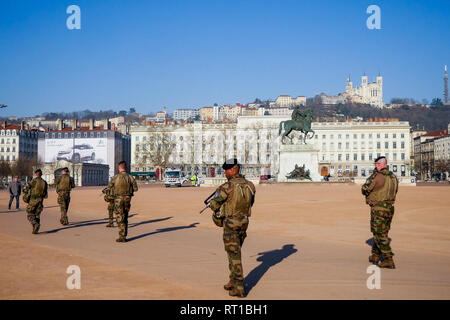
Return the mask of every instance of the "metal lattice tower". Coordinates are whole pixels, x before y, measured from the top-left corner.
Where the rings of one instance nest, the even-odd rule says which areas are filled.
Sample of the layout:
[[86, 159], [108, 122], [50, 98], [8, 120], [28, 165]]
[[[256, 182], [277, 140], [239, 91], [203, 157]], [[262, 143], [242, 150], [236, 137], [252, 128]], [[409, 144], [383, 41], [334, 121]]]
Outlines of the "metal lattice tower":
[[444, 70], [444, 103], [447, 104], [448, 102], [448, 78], [447, 69], [447, 65], [445, 65]]

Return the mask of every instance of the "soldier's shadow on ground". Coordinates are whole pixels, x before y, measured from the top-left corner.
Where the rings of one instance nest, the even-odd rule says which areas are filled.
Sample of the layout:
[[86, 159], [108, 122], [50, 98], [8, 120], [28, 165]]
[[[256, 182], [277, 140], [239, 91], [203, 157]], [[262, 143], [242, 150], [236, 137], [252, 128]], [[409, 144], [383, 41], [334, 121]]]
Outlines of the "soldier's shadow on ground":
[[256, 260], [262, 263], [256, 267], [248, 273], [244, 280], [244, 285], [247, 295], [270, 268], [298, 251], [299, 250], [295, 249], [293, 244], [288, 244], [279, 249], [258, 253], [258, 257]]
[[[66, 226], [51, 230], [42, 232], [39, 233], [44, 234], [46, 234], [55, 233], [59, 231], [64, 230], [81, 227], [88, 226], [103, 224], [107, 224], [109, 222], [109, 218], [103, 218], [101, 219], [89, 220], [73, 222], [70, 223]], [[135, 216], [135, 214], [133, 214], [129, 216], [129, 218]]]
[[151, 223], [159, 222], [171, 219], [172, 218], [174, 218], [171, 216], [169, 217], [168, 217], [156, 219], [151, 220], [143, 221], [137, 223], [129, 224], [128, 227], [131, 228], [146, 224]]
[[158, 229], [155, 231], [139, 235], [134, 237], [128, 238], [127, 237], [127, 242], [133, 241], [144, 237], [160, 233], [170, 232], [173, 231], [185, 229], [196, 228], [196, 224], [197, 225], [200, 223], [196, 222], [189, 225], [183, 226], [173, 227]]

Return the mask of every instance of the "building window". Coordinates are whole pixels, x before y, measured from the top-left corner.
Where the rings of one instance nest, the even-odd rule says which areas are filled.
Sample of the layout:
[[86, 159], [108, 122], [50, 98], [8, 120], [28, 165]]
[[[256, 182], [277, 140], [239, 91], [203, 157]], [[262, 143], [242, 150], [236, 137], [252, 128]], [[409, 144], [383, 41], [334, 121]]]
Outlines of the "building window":
[[377, 133], [377, 138], [380, 138], [380, 133]]
[[369, 139], [372, 139], [373, 138], [372, 135], [373, 134], [369, 134]]
[[405, 147], [405, 143], [403, 140], [401, 143], [401, 149], [404, 149]]
[[401, 133], [401, 138], [404, 138], [404, 133]]
[[342, 135], [340, 134], [338, 134], [338, 139], [341, 139], [342, 137]]
[[372, 153], [369, 153], [369, 161], [373, 160], [373, 156]]
[[388, 149], [389, 148], [388, 143], [389, 142], [385, 142], [385, 149]]
[[107, 138], [107, 132], [105, 130], [104, 134], [104, 138]]
[[393, 148], [396, 149], [397, 148], [397, 144], [394, 140], [393, 144]]
[[388, 134], [386, 132], [385, 136], [386, 140], [388, 138]]
[[342, 161], [342, 154], [338, 154], [338, 161]]
[[354, 158], [353, 156], [354, 161], [357, 161], [357, 155], [358, 154], [354, 153]]
[[348, 134], [346, 134], [346, 139], [349, 139], [350, 135]]
[[401, 160], [405, 160], [405, 153], [401, 153]]
[[378, 140], [377, 145], [377, 149], [380, 149], [381, 148], [381, 144]]
[[346, 161], [349, 161], [350, 159], [350, 154], [346, 154]]
[[397, 159], [397, 153], [393, 153], [393, 160], [396, 161]]
[[363, 152], [361, 155], [361, 161], [365, 161], [365, 155]]
[[135, 171], [138, 172], [139, 171], [139, 167], [135, 167]]
[[353, 138], [356, 139], [357, 139], [357, 134], [353, 134]]
[[364, 139], [365, 138], [365, 134], [361, 134], [361, 139]]
[[393, 136], [394, 140], [396, 138], [396, 134], [394, 132]]

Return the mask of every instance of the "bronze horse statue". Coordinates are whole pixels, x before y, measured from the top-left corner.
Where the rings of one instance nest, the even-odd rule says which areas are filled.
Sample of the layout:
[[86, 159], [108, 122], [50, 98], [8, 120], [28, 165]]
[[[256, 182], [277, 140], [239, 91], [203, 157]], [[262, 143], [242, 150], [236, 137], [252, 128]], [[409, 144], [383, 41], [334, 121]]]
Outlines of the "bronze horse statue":
[[[313, 114], [311, 110], [306, 111], [303, 115], [298, 110], [294, 110], [291, 120], [281, 121], [279, 127], [279, 135], [280, 135], [284, 126], [284, 131], [282, 135], [281, 140], [282, 144], [284, 144], [284, 137], [288, 137], [292, 142], [292, 137], [287, 136], [294, 130], [300, 131], [304, 134], [303, 143], [306, 144], [306, 139], [313, 139], [315, 132], [311, 128], [312, 118], [313, 120]], [[306, 136], [310, 133], [312, 133], [311, 137]]]

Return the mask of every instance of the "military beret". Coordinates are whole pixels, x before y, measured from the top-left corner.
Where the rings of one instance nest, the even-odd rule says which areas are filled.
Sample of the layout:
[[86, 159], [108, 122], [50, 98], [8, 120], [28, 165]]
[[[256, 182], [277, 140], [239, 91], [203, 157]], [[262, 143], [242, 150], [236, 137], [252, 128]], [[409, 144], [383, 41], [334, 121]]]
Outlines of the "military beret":
[[42, 174], [42, 170], [41, 169], [37, 169], [37, 171], [36, 169], [34, 173], [38, 173]]
[[68, 167], [64, 167], [63, 169], [62, 167], [62, 171], [69, 171]]
[[381, 157], [377, 157], [374, 162], [376, 163], [377, 162], [382, 159], [386, 159], [386, 157], [384, 156], [379, 156]]
[[222, 167], [225, 171], [226, 170], [233, 168], [235, 165], [239, 165], [237, 159], [235, 158], [231, 159], [226, 160]]

